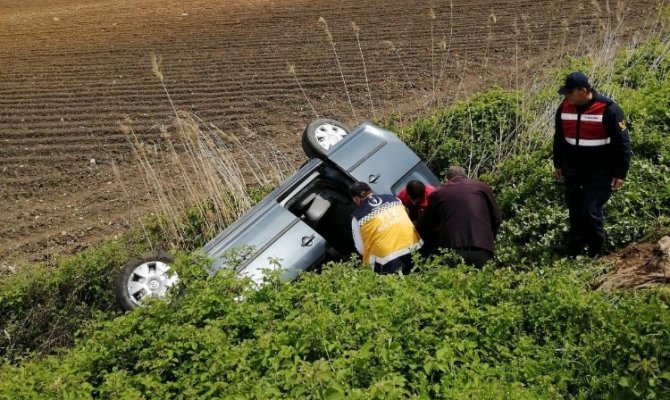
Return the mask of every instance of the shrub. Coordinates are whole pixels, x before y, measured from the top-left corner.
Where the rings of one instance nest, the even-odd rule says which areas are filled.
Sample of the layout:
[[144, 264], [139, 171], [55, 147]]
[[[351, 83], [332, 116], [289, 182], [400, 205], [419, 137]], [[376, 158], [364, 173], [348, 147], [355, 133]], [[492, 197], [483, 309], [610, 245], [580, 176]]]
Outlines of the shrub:
[[643, 43], [638, 47], [621, 53], [617, 58], [615, 62], [613, 76], [613, 83], [626, 88], [637, 89], [652, 85], [666, 80], [670, 71], [670, 57], [667, 44], [657, 39], [653, 39]]
[[503, 215], [503, 219], [496, 246], [497, 258], [504, 265], [512, 265], [517, 267], [542, 265], [558, 255], [564, 253], [564, 237], [568, 228], [567, 210], [564, 204], [562, 186], [552, 176], [553, 166], [548, 159], [549, 150], [532, 154], [520, 155], [502, 162], [496, 174], [485, 175], [481, 178], [492, 186]]
[[486, 172], [492, 170], [498, 161], [506, 157], [511, 150], [515, 140], [524, 127], [527, 117], [522, 110], [520, 93], [505, 91], [499, 88], [494, 88], [486, 92], [475, 94], [472, 98], [436, 112], [428, 117], [417, 121], [402, 131], [405, 140], [434, 171], [443, 171], [451, 165], [462, 165], [474, 171]]
[[[0, 282], [0, 356], [15, 363], [26, 357], [49, 354], [60, 347], [71, 345], [78, 330], [95, 320], [112, 318], [118, 314], [115, 289], [120, 268], [132, 257], [136, 257], [154, 248], [169, 249], [174, 246], [165, 239], [171, 236], [164, 231], [165, 224], [161, 220], [165, 216], [155, 216], [144, 221], [141, 227], [135, 227], [118, 239], [108, 240], [79, 254], [61, 259], [52, 266], [40, 264], [27, 267], [18, 274], [11, 276]], [[211, 224], [205, 223], [204, 218], [212, 211], [206, 203], [188, 209], [181, 221], [177, 221], [183, 232], [182, 248], [193, 250], [199, 248], [216, 233], [211, 231]], [[257, 187], [249, 192], [256, 202], [269, 191], [269, 187]]]
[[48, 353], [61, 346], [70, 345], [74, 338], [75, 332], [88, 322], [99, 317], [110, 318], [115, 307], [114, 284], [119, 266], [126, 262], [128, 257], [126, 250], [119, 241], [109, 241], [93, 249], [87, 250], [76, 256], [64, 259], [54, 270], [44, 265], [35, 265], [19, 274], [9, 277], [0, 284], [0, 328], [3, 334], [0, 338], [0, 356], [11, 360], [29, 353]]
[[[562, 185], [554, 180], [552, 175], [553, 167], [546, 154], [539, 153], [532, 155], [521, 155], [501, 163], [497, 174], [482, 176], [493, 188], [504, 216], [497, 244], [497, 258], [501, 264], [519, 267], [541, 265], [565, 254], [565, 245], [567, 241], [568, 221], [567, 209], [564, 202]], [[631, 242], [647, 239], [660, 230], [667, 230], [670, 226], [670, 219], [667, 212], [670, 207], [670, 168], [663, 165], [655, 165], [648, 160], [635, 158], [632, 163], [628, 178], [624, 187], [614, 192], [605, 209], [606, 230], [608, 247], [613, 250]]]
[[524, 272], [501, 269], [445, 268], [439, 257], [419, 265], [420, 272], [409, 276], [380, 276], [353, 263], [330, 265], [320, 275], [308, 273], [292, 284], [268, 284], [259, 291], [251, 290], [249, 284], [226, 271], [210, 277], [197, 271], [205, 270], [207, 261], [198, 256], [179, 257], [176, 263], [190, 289], [183, 293], [177, 305], [159, 301], [113, 320], [92, 325], [71, 351], [39, 361], [27, 362], [21, 367], [5, 365], [0, 370], [0, 398], [139, 398], [410, 398], [632, 398], [670, 395], [666, 383], [670, 357], [670, 321], [668, 292], [662, 290], [630, 295], [594, 293], [585, 288], [584, 264], [562, 261], [544, 269]]
[[637, 90], [629, 89], [622, 90], [620, 95], [622, 108], [624, 109], [630, 130], [631, 141], [635, 154], [656, 164], [670, 166], [670, 142], [667, 137], [670, 133], [670, 78], [665, 81], [649, 85]]

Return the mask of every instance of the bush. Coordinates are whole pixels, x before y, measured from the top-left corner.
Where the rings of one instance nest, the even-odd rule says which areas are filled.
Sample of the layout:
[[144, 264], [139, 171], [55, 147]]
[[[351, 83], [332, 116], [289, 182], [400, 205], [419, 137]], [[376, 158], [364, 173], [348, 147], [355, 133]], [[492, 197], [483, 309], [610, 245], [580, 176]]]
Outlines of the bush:
[[613, 83], [625, 88], [638, 89], [647, 87], [670, 78], [670, 55], [666, 44], [657, 39], [653, 39], [640, 45], [637, 48], [622, 52], [617, 58], [614, 69], [613, 79]]
[[[553, 166], [544, 152], [531, 155], [521, 155], [504, 161], [495, 175], [486, 175], [481, 178], [491, 184], [504, 217], [497, 243], [497, 259], [504, 265], [535, 267], [565, 255], [568, 227], [568, 216], [563, 195], [563, 186], [552, 177]], [[648, 160], [634, 158], [625, 186], [614, 192], [605, 209], [605, 224], [608, 248], [614, 250], [634, 241], [649, 239], [658, 231], [670, 229], [670, 218], [667, 212], [670, 207], [670, 168], [663, 165], [655, 165]]]
[[461, 165], [482, 173], [491, 171], [498, 161], [508, 154], [517, 137], [524, 127], [527, 117], [522, 111], [520, 93], [505, 91], [499, 88], [494, 88], [486, 92], [475, 94], [472, 98], [436, 112], [431, 116], [419, 120], [403, 130], [403, 137], [410, 147], [414, 149], [421, 158], [425, 160], [434, 171], [443, 171], [451, 165]]
[[[115, 288], [120, 268], [132, 258], [145, 253], [153, 248], [164, 249], [175, 248], [165, 239], [171, 236], [163, 229], [166, 225], [162, 220], [165, 216], [149, 217], [141, 226], [133, 228], [119, 239], [106, 241], [79, 254], [61, 259], [53, 266], [42, 264], [27, 267], [18, 274], [11, 276], [0, 282], [0, 356], [13, 362], [18, 362], [27, 357], [49, 354], [60, 347], [72, 345], [77, 331], [93, 321], [110, 319], [118, 315], [119, 308], [116, 302]], [[211, 230], [211, 225], [204, 220], [213, 210], [206, 203], [187, 209], [182, 221], [177, 222], [184, 232], [181, 248], [191, 250], [199, 248], [216, 233]], [[250, 190], [253, 200], [257, 201], [270, 191], [267, 186]]]
[[124, 247], [117, 241], [110, 241], [80, 254], [63, 260], [56, 269], [50, 269], [45, 265], [37, 265], [27, 269], [23, 273], [9, 277], [0, 284], [0, 327], [3, 333], [0, 337], [0, 357], [14, 360], [30, 353], [48, 353], [61, 346], [70, 345], [73, 341], [75, 332], [89, 321], [99, 318], [110, 318], [115, 308], [114, 288], [118, 267], [127, 261], [128, 256]]
[[670, 133], [670, 79], [659, 83], [655, 83], [638, 90], [628, 89], [622, 91], [620, 95], [622, 108], [624, 109], [630, 130], [630, 135], [634, 153], [640, 157], [645, 158], [656, 164], [670, 166], [670, 142], [667, 137]]
[[354, 264], [330, 265], [320, 275], [308, 273], [292, 284], [269, 284], [257, 292], [227, 271], [211, 277], [198, 273], [206, 268], [207, 261], [197, 256], [178, 258], [177, 264], [189, 288], [174, 306], [159, 301], [118, 318], [93, 325], [72, 350], [59, 356], [15, 367], [6, 365], [0, 369], [0, 398], [197, 398], [481, 398], [629, 398], [670, 395], [667, 383], [670, 354], [670, 316], [668, 291], [648, 292], [630, 296], [597, 294], [584, 288], [583, 264], [563, 262], [539, 271], [516, 272], [506, 269], [443, 268], [444, 260], [434, 259], [421, 265], [420, 273], [407, 276], [379, 276]]
[[520, 155], [502, 162], [496, 174], [485, 175], [481, 178], [490, 184], [496, 194], [503, 218], [496, 246], [497, 258], [502, 265], [512, 265], [518, 268], [524, 266], [537, 267], [564, 253], [564, 238], [568, 229], [568, 215], [564, 202], [562, 186], [552, 177], [553, 165], [548, 158], [549, 150], [532, 154]]

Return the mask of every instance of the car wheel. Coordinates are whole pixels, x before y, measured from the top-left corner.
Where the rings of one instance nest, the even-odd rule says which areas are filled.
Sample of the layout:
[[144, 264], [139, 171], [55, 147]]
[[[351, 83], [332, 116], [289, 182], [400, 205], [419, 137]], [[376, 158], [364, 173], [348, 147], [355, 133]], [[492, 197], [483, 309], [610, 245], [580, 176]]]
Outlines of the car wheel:
[[167, 253], [161, 252], [154, 252], [140, 258], [132, 260], [125, 265], [122, 270], [117, 283], [117, 296], [119, 303], [123, 310], [129, 311], [140, 305], [143, 298], [148, 296], [165, 297], [169, 288], [175, 285], [179, 280], [177, 274], [170, 269], [173, 262], [173, 257]]
[[333, 146], [342, 140], [345, 136], [349, 134], [351, 130], [348, 126], [341, 122], [331, 119], [319, 118], [307, 125], [303, 134], [302, 143], [303, 149], [310, 158], [325, 158]]

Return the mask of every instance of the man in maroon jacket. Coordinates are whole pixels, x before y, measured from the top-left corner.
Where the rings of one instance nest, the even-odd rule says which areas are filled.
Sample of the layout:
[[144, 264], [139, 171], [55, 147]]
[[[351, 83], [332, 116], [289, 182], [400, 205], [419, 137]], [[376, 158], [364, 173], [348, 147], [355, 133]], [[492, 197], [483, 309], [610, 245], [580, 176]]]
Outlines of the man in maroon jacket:
[[430, 195], [427, 208], [417, 223], [417, 229], [422, 238], [429, 243], [436, 243], [438, 248], [452, 249], [463, 257], [466, 263], [479, 267], [483, 265], [494, 256], [494, 240], [502, 221], [501, 214], [491, 188], [483, 182], [468, 179], [463, 167], [453, 166], [448, 169], [445, 183]]

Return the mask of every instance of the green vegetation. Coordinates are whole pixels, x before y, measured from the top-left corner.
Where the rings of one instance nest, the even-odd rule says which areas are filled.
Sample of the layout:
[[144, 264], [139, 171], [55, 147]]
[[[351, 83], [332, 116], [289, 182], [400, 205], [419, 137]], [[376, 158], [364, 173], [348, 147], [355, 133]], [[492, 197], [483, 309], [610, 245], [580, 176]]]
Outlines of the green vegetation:
[[631, 170], [624, 189], [615, 193], [606, 208], [608, 244], [612, 250], [636, 240], [648, 239], [668, 230], [670, 226], [670, 56], [668, 44], [653, 40], [634, 50], [623, 52], [612, 65], [597, 68], [589, 58], [574, 59], [556, 75], [555, 84], [538, 93], [523, 94], [516, 92], [506, 92], [497, 88], [473, 96], [406, 127], [389, 126], [400, 133], [414, 150], [427, 161], [434, 171], [444, 171], [449, 165], [462, 165], [491, 185], [496, 193], [505, 218], [498, 244], [498, 259], [501, 264], [518, 268], [532, 268], [562, 256], [564, 239], [567, 229], [567, 211], [564, 206], [562, 187], [552, 178], [551, 139], [558, 97], [555, 93], [561, 79], [567, 72], [579, 69], [596, 71], [591, 75], [598, 77], [597, 89], [619, 101], [626, 113], [634, 154]]
[[661, 398], [670, 395], [670, 345], [670, 293], [667, 289], [633, 294], [604, 294], [584, 288], [584, 263], [560, 262], [545, 268], [520, 273], [507, 269], [444, 268], [442, 258], [425, 263], [417, 274], [404, 277], [383, 277], [349, 264], [330, 266], [320, 275], [306, 273], [300, 281], [288, 284], [271, 284], [256, 292], [231, 274], [221, 273], [212, 277], [203, 276], [206, 259], [181, 257], [177, 266], [189, 288], [173, 306], [160, 302], [118, 318], [96, 324], [85, 330], [75, 347], [61, 355], [0, 369], [0, 398], [271, 398], [448, 398], [527, 399], [571, 397], [580, 398]]
[[484, 93], [480, 93], [465, 101], [459, 102], [448, 108], [439, 110], [429, 117], [417, 121], [404, 132], [408, 144], [437, 172], [443, 171], [450, 165], [461, 165], [474, 172], [488, 172], [512, 151], [511, 146], [516, 143], [520, 132], [524, 131], [526, 122], [529, 117], [523, 114], [520, 93], [504, 91], [498, 87]]
[[[157, 301], [123, 316], [114, 313], [111, 281], [137, 241], [114, 241], [71, 258], [53, 269], [35, 267], [0, 284], [0, 343], [5, 363], [0, 368], [0, 399], [87, 398], [131, 399], [144, 398], [313, 398], [317, 399], [362, 398], [591, 399], [670, 398], [670, 289], [662, 288], [637, 292], [592, 292], [589, 283], [602, 267], [588, 259], [563, 259], [561, 245], [568, 223], [560, 185], [551, 177], [550, 140], [556, 103], [555, 86], [531, 95], [497, 89], [479, 94], [406, 127], [395, 127], [436, 172], [456, 163], [465, 165], [493, 186], [505, 216], [499, 239], [497, 261], [480, 270], [457, 264], [451, 254], [417, 262], [418, 273], [407, 276], [377, 276], [354, 261], [325, 267], [321, 274], [308, 273], [290, 284], [280, 284], [274, 275], [259, 292], [226, 270], [211, 277], [205, 273], [207, 261], [196, 254], [183, 253], [176, 261], [182, 288], [170, 303]], [[608, 69], [594, 67], [603, 84], [598, 88], [620, 101], [628, 117], [635, 154], [628, 181], [609, 203], [607, 213], [610, 247], [614, 249], [635, 240], [652, 239], [670, 231], [670, 82], [667, 43], [650, 43], [620, 56]], [[197, 213], [189, 215], [187, 243], [197, 246], [201, 239]], [[64, 343], [71, 346], [46, 357], [45, 350]], [[590, 59], [578, 59], [565, 68], [589, 64]]]
[[[76, 255], [62, 259], [54, 267], [43, 263], [34, 265], [0, 282], [0, 356], [9, 361], [16, 361], [29, 356], [48, 354], [59, 347], [71, 345], [79, 329], [95, 320], [109, 320], [119, 315], [114, 289], [121, 267], [132, 258], [155, 249], [167, 249], [174, 248], [166, 238], [170, 238], [169, 226], [177, 224], [185, 234], [181, 249], [191, 251], [203, 246], [213, 235], [212, 224], [203, 220], [211, 213], [211, 205], [201, 204], [186, 211], [182, 220], [167, 223], [159, 217], [148, 218], [141, 227], [135, 228], [118, 239], [109, 240]], [[270, 187], [255, 187], [247, 192], [253, 204], [263, 198], [269, 191]]]

